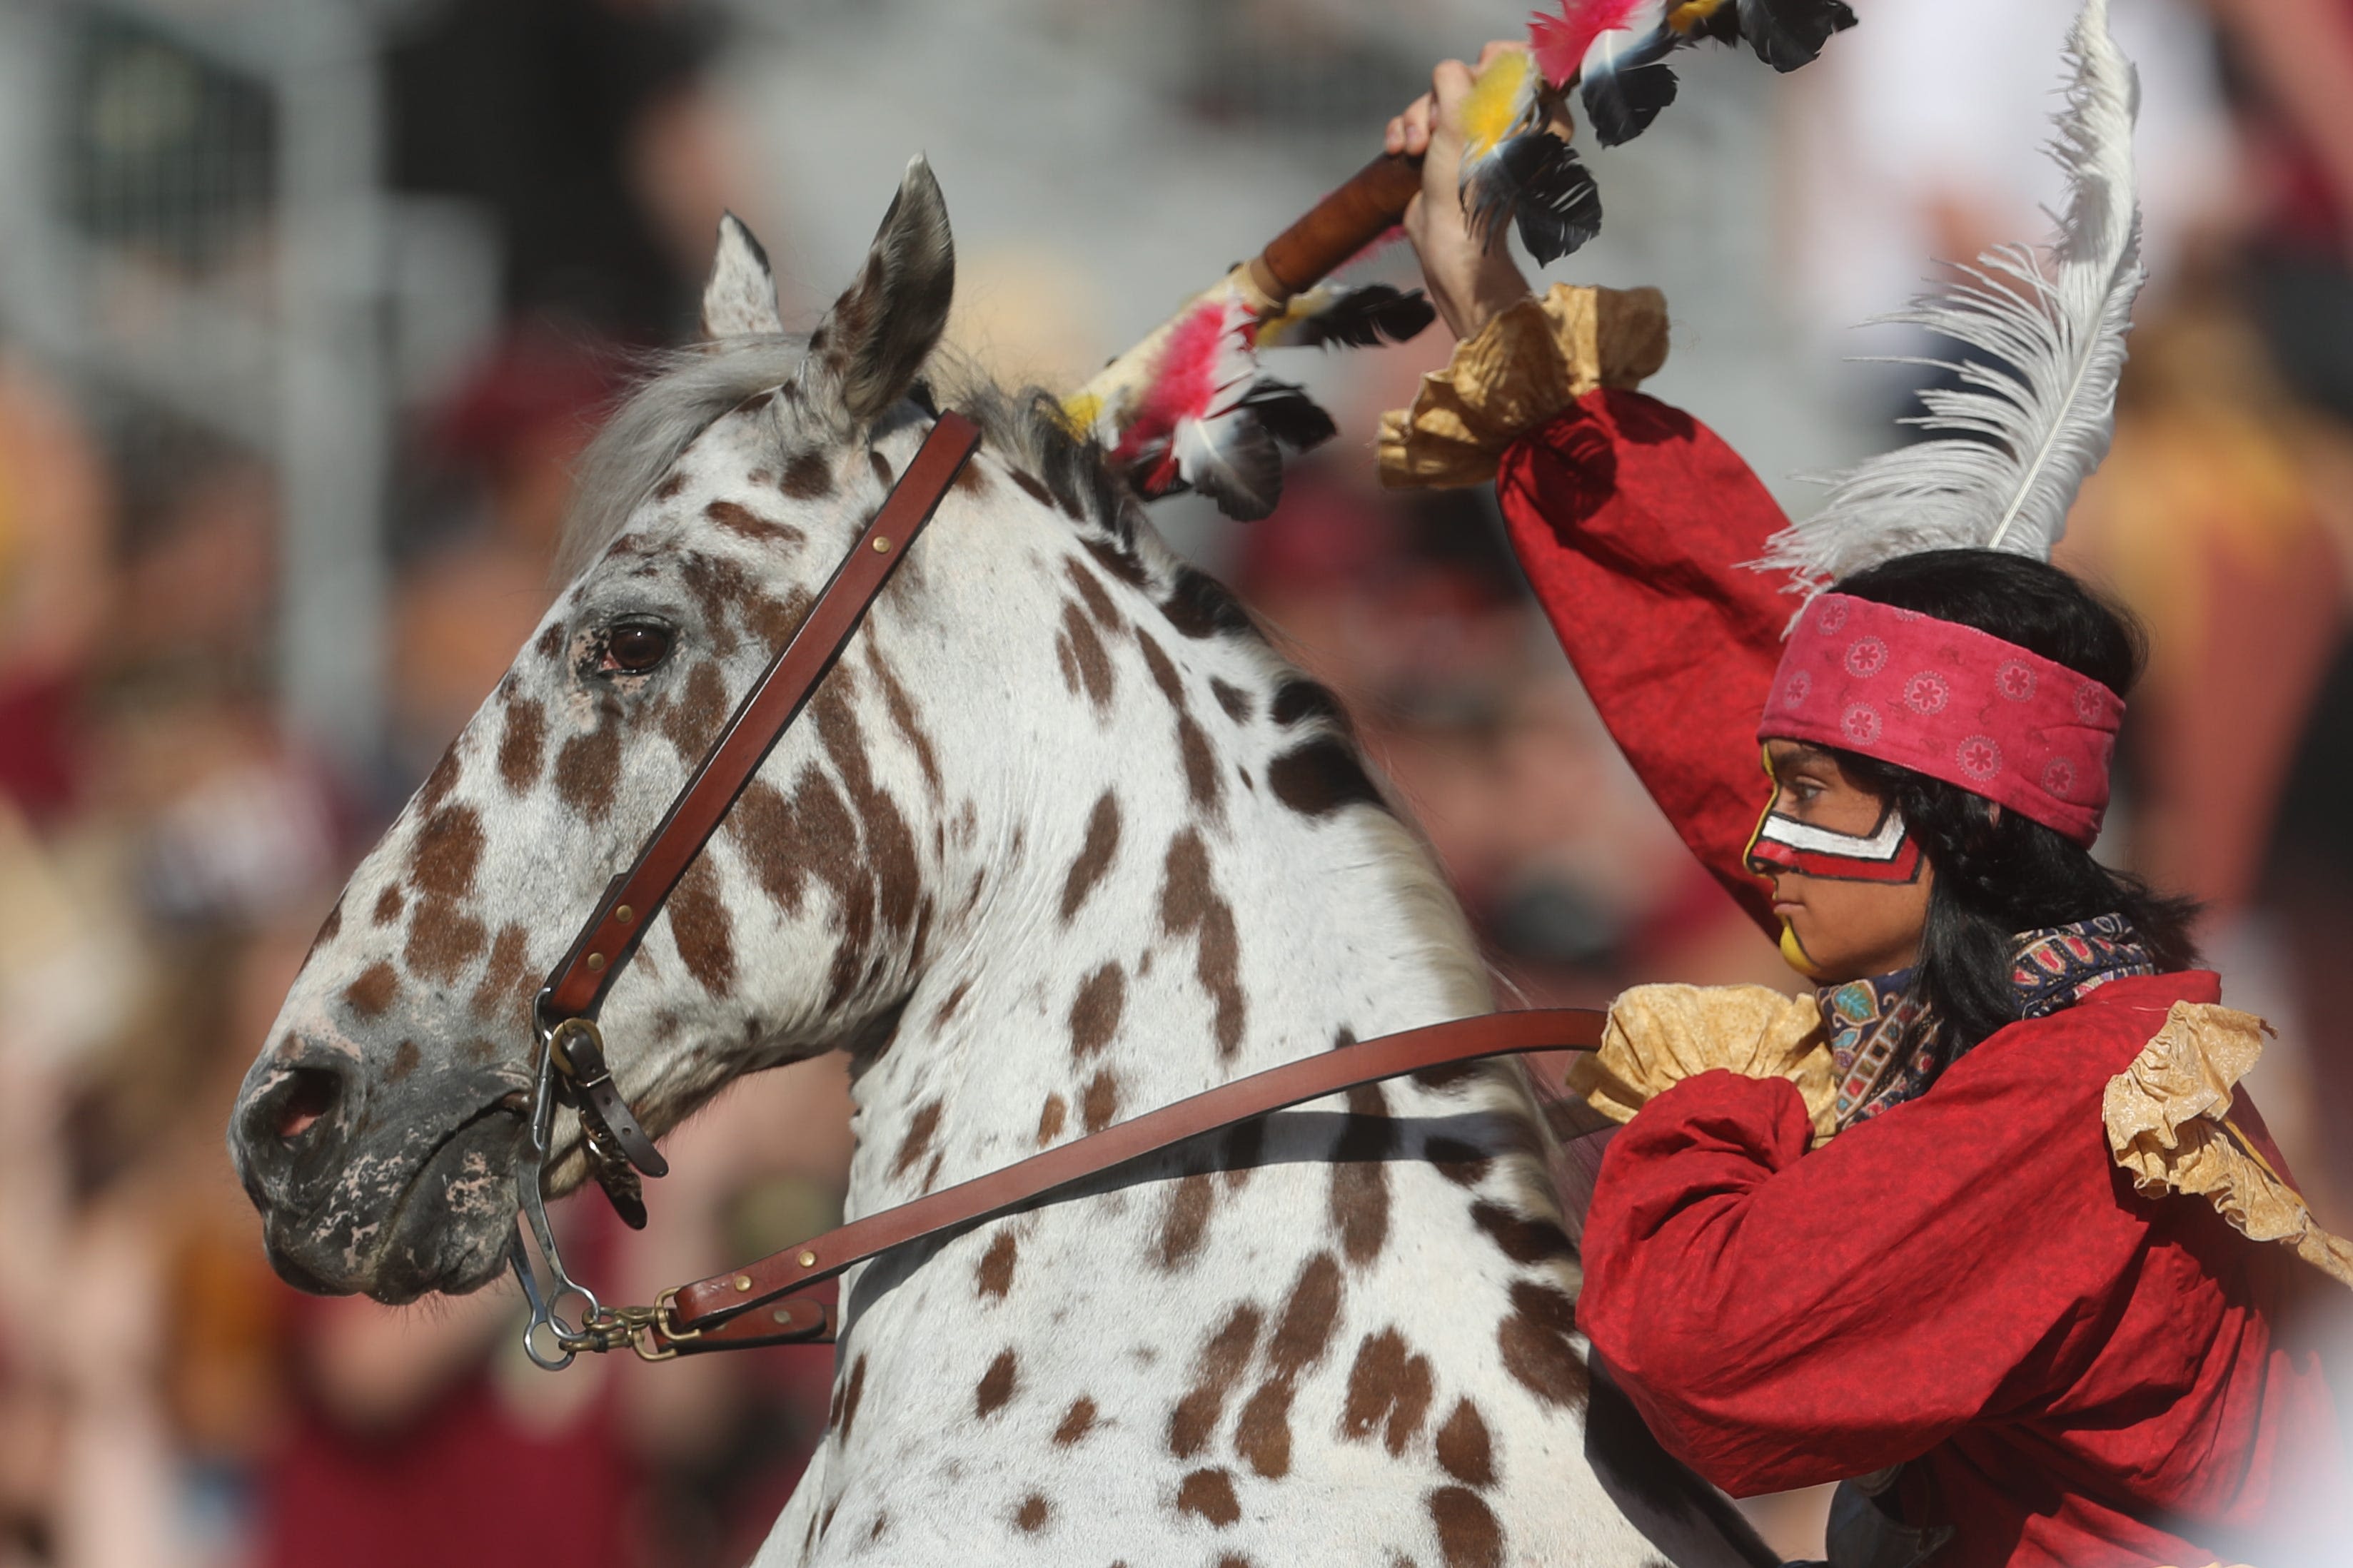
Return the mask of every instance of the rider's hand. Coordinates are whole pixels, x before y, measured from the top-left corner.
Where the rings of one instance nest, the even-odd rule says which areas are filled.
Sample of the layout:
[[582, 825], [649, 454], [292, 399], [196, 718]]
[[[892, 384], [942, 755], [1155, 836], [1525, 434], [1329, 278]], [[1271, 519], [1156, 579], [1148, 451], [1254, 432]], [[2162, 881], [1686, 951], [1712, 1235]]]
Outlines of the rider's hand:
[[[1464, 142], [1461, 109], [1474, 80], [1472, 68], [1460, 60], [1441, 61], [1433, 70], [1432, 88], [1388, 124], [1387, 151], [1423, 156], [1422, 190], [1409, 205], [1402, 225], [1419, 258], [1430, 300], [1458, 339], [1473, 336], [1499, 313], [1529, 295], [1528, 285], [1503, 243], [1489, 253], [1471, 233], [1465, 219], [1458, 186]], [[1525, 46], [1496, 41], [1486, 46], [1479, 61], [1482, 69], [1500, 50]]]

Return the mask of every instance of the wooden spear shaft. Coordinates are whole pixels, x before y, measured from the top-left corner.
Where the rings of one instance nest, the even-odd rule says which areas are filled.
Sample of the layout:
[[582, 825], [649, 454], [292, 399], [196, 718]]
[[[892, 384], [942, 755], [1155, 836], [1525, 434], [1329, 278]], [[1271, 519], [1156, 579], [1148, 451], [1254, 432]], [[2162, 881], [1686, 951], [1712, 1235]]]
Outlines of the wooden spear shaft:
[[1277, 237], [1248, 267], [1254, 285], [1277, 308], [1317, 283], [1400, 221], [1422, 182], [1421, 156], [1384, 153], [1375, 158]]
[[1063, 405], [1073, 424], [1110, 436], [1125, 427], [1127, 414], [1146, 388], [1170, 332], [1204, 300], [1235, 293], [1262, 321], [1277, 315], [1294, 296], [1308, 290], [1398, 223], [1421, 185], [1423, 159], [1419, 155], [1386, 153], [1375, 158], [1284, 230], [1254, 258], [1236, 267], [1214, 287], [1198, 294], [1151, 334], [1110, 363]]
[[1171, 331], [1206, 294], [1234, 289], [1262, 320], [1279, 313], [1291, 298], [1311, 288], [1402, 220], [1407, 206], [1420, 188], [1421, 157], [1385, 153], [1374, 159], [1283, 231], [1254, 258], [1237, 267], [1213, 289], [1198, 297], [1138, 343], [1111, 362], [1064, 404], [1077, 424], [1092, 426], [1107, 408], [1116, 415], [1145, 388]]

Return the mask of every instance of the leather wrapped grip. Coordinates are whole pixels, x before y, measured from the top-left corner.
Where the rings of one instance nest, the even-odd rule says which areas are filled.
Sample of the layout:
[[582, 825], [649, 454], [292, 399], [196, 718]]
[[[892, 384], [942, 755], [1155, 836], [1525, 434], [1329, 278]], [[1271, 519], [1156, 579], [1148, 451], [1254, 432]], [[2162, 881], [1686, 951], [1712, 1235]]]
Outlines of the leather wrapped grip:
[[1383, 153], [1325, 197], [1267, 246], [1253, 268], [1260, 287], [1284, 299], [1308, 289], [1401, 221], [1410, 201], [1420, 191], [1422, 158]]

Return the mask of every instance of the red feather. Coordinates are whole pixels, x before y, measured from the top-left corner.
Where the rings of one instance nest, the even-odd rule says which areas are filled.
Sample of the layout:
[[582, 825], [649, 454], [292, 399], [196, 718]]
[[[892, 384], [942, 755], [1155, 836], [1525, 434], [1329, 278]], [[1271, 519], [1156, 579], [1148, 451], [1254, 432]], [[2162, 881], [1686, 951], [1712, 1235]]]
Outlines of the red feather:
[[1650, 5], [1650, 0], [1560, 0], [1561, 15], [1557, 17], [1538, 12], [1531, 17], [1530, 29], [1532, 53], [1549, 84], [1556, 88], [1563, 87], [1578, 75], [1585, 58], [1595, 42], [1606, 32], [1630, 29]]
[[1256, 371], [1249, 342], [1256, 318], [1240, 298], [1229, 293], [1200, 300], [1171, 331], [1135, 413], [1112, 456], [1122, 466], [1145, 465], [1140, 486], [1148, 494], [1158, 494], [1177, 478], [1174, 437], [1184, 421], [1207, 419], [1226, 411], [1247, 389]]
[[1202, 415], [1216, 392], [1218, 363], [1227, 331], [1228, 300], [1214, 297], [1198, 302], [1171, 331], [1154, 369], [1154, 375], [1112, 457], [1122, 464], [1132, 463], [1146, 450], [1167, 440], [1179, 419]]

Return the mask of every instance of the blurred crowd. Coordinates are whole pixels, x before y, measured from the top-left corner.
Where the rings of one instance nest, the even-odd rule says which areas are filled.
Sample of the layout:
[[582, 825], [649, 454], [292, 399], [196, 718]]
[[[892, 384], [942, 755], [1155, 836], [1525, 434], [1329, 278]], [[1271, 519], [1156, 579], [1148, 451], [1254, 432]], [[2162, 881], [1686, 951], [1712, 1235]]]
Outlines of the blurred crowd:
[[[552, 596], [547, 565], [575, 457], [638, 351], [684, 335], [713, 218], [730, 202], [790, 229], [717, 85], [727, 16], [649, 0], [481, 0], [406, 7], [381, 61], [394, 187], [470, 204], [498, 239], [497, 321], [455, 372], [399, 406], [386, 529], [385, 734], [365, 756], [332, 751], [287, 721], [280, 699], [280, 491], [269, 457], [0, 337], [0, 1568], [358, 1568], [529, 1552], [589, 1568], [745, 1561], [824, 1422], [829, 1352], [769, 1352], [730, 1369], [604, 1363], [546, 1378], [522, 1363], [511, 1291], [400, 1310], [297, 1297], [270, 1276], [221, 1142], [231, 1096], [341, 879], [494, 682]], [[2139, 320], [2115, 453], [2077, 511], [2067, 563], [2116, 591], [2147, 621], [2156, 658], [2127, 726], [2126, 787], [2102, 854], [2209, 904], [2205, 938], [2233, 997], [2280, 1028], [2254, 1089], [2324, 1220], [2353, 1227], [2353, 1143], [2327, 1132], [2353, 1100], [2353, 647], [2345, 616], [2353, 489], [2353, 7], [2340, 0], [2118, 0], [2156, 96], [2145, 158], [2156, 279]], [[1335, 686], [1450, 872], [1507, 982], [1530, 1004], [1594, 1005], [1639, 980], [1795, 982], [1691, 862], [1620, 762], [1525, 594], [1487, 493], [1380, 494], [1360, 437], [1449, 347], [1429, 340], [1347, 360], [1317, 377], [1349, 437], [1296, 468], [1278, 514], [1246, 531], [1177, 517], [1179, 539], [1230, 580], [1297, 658]], [[1878, 0], [1766, 125], [1787, 192], [1773, 295], [1805, 354], [1936, 256], [2041, 233], [2051, 191], [2027, 165], [2065, 10], [2046, 0]], [[776, 1247], [834, 1222], [849, 1150], [842, 1074], [820, 1061], [746, 1082], [677, 1137], [658, 1225], [633, 1237], [588, 1203], [562, 1205], [589, 1272], [634, 1289]], [[979, 345], [1023, 369], [1113, 349], [1009, 310]], [[1841, 416], [1853, 451], [1892, 441], [1904, 382], [1855, 375]], [[1323, 37], [1316, 5], [1202, 5], [1193, 24]], [[237, 241], [139, 255], [143, 267], [216, 270], [266, 264], [266, 225]], [[1743, 417], [1708, 401], [1707, 345], [1683, 338], [1675, 395], [1713, 422]], [[1465, 52], [1519, 15], [1455, 6]], [[1801, 1508], [1762, 1516], [1792, 1552], [1820, 1523]], [[1183, 111], [1229, 121], [1249, 106], [1196, 93]]]
[[[548, 562], [575, 457], [636, 350], [663, 342], [691, 315], [694, 258], [672, 247], [663, 200], [692, 190], [703, 26], [659, 8], [529, 3], [447, 9], [400, 37], [384, 64], [395, 184], [476, 203], [501, 237], [502, 323], [439, 395], [406, 413], [390, 507], [387, 731], [375, 755], [333, 755], [285, 721], [277, 697], [280, 489], [269, 461], [187, 421], [73, 383], [0, 342], [0, 1563], [129, 1567], [415, 1563], [468, 1552], [607, 1565], [743, 1563], [781, 1507], [826, 1414], [830, 1352], [782, 1351], [738, 1369], [590, 1363], [550, 1378], [523, 1363], [512, 1290], [402, 1310], [300, 1297], [271, 1276], [222, 1142], [232, 1095], [343, 877], [486, 692], [551, 598]], [[587, 1275], [632, 1298], [836, 1224], [849, 1144], [842, 1074], [823, 1063], [751, 1084], [685, 1134], [659, 1226], [636, 1237], [588, 1205], [561, 1215]], [[234, 246], [193, 258], [156, 247], [149, 267], [236, 268]]]

